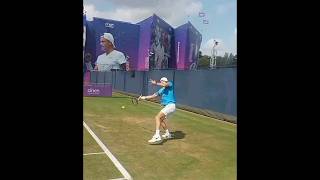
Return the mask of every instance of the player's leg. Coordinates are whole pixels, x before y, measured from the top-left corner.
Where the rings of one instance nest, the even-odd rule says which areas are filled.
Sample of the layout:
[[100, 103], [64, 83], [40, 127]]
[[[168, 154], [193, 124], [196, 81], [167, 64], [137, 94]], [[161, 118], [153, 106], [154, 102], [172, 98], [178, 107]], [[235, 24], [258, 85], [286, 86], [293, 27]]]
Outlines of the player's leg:
[[166, 122], [164, 120], [168, 115], [173, 113], [175, 110], [175, 104], [168, 104], [155, 116], [156, 126], [156, 132], [153, 137], [153, 138], [148, 141], [150, 143], [156, 143], [161, 141], [160, 130], [160, 126], [162, 126], [166, 131], [166, 132], [163, 137], [166, 138], [172, 138], [172, 137], [167, 126]]
[[160, 112], [155, 116], [156, 126], [156, 131], [153, 137], [147, 142], [152, 143], [157, 143], [161, 141], [162, 140], [160, 135], [160, 131], [161, 119], [165, 117], [165, 114], [161, 112]]
[[[157, 136], [160, 131], [160, 126], [162, 122], [162, 121], [165, 117], [166, 115], [162, 112], [160, 111], [156, 116], [155, 118], [156, 122], [156, 134]], [[166, 127], [166, 126], [164, 123], [165, 127]]]
[[163, 129], [163, 130], [167, 130], [167, 128], [168, 130], [167, 125], [165, 121], [166, 117], [162, 117], [164, 118], [161, 118], [161, 123], [160, 123]]
[[162, 136], [162, 138], [166, 139], [170, 139], [173, 138], [173, 134], [170, 133], [168, 126], [166, 122], [166, 120], [163, 120], [161, 123], [163, 128], [165, 131], [165, 132]]
[[[167, 116], [165, 116], [161, 118], [161, 120], [160, 124], [163, 129], [164, 131], [165, 129], [165, 134], [171, 133], [169, 131], [169, 130], [168, 126], [165, 120], [167, 119]], [[162, 137], [164, 137], [163, 134]]]
[[162, 138], [166, 139], [170, 139], [173, 138], [173, 134], [170, 133], [168, 126], [166, 121], [168, 121], [168, 116], [166, 116], [166, 117], [162, 119], [161, 124], [161, 125], [165, 131], [165, 132], [162, 136]]
[[161, 123], [162, 121], [162, 126], [166, 131], [164, 135], [162, 135], [162, 137], [168, 139], [173, 138], [173, 137], [168, 128], [166, 121], [168, 121], [169, 116], [172, 115], [172, 114], [175, 110], [175, 104], [169, 104], [164, 107], [166, 108], [164, 108], [160, 111], [164, 113], [162, 114], [166, 114], [165, 115], [162, 120]]

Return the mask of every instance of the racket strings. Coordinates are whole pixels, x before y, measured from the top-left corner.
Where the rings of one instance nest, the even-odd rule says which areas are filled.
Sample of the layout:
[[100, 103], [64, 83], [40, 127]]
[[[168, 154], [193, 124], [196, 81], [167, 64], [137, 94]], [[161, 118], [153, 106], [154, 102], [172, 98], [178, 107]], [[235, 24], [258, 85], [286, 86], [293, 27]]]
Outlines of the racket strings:
[[138, 99], [136, 98], [131, 98], [132, 103], [134, 104], [138, 104]]

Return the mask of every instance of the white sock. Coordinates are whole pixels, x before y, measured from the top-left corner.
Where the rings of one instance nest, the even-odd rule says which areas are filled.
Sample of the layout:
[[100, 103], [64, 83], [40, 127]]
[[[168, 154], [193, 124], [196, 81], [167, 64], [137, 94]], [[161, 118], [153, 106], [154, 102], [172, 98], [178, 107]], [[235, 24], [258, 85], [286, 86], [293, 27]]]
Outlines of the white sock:
[[158, 136], [160, 136], [160, 130], [156, 130], [156, 131], [155, 135]]
[[170, 133], [168, 128], [167, 130], [166, 128], [166, 134], [169, 134]]

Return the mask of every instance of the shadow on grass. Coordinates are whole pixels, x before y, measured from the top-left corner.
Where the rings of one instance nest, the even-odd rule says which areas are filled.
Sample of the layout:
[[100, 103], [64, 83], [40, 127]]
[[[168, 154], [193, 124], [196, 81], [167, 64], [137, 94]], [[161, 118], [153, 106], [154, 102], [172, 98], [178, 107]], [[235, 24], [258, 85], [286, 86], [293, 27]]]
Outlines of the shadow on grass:
[[187, 135], [183, 132], [181, 131], [173, 131], [175, 132], [171, 132], [173, 136], [173, 138], [171, 139], [168, 140], [182, 139]]

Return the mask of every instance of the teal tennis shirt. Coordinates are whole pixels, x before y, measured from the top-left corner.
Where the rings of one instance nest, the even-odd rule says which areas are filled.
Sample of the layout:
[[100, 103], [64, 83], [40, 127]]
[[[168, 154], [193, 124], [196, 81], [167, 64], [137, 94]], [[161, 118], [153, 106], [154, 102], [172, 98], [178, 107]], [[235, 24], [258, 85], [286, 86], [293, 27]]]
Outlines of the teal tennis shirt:
[[165, 106], [166, 105], [171, 104], [169, 103], [174, 103], [175, 105], [176, 101], [176, 100], [174, 92], [174, 86], [172, 82], [168, 82], [169, 86], [167, 87], [162, 87], [157, 93], [158, 96], [161, 96], [161, 104]]

